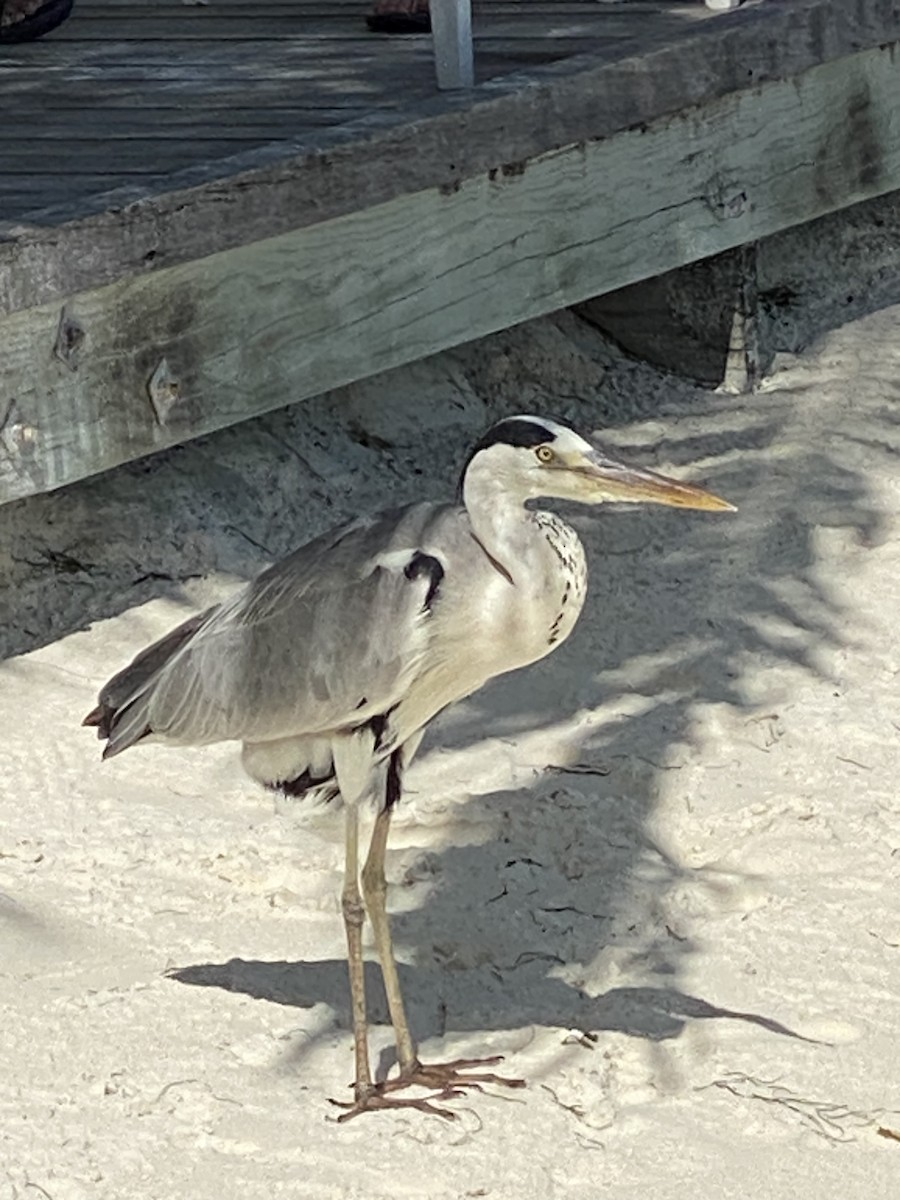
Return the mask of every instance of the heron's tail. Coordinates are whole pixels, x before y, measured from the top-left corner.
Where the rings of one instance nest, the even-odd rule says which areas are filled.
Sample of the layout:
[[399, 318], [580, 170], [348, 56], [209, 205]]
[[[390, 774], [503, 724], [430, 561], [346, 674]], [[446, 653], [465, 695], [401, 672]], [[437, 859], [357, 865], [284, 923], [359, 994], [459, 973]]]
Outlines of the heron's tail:
[[82, 725], [97, 728], [99, 738], [107, 742], [102, 755], [104, 759], [114, 756], [152, 733], [149, 717], [149, 705], [155, 683], [161, 671], [178, 651], [190, 640], [215, 609], [211, 608], [203, 613], [192, 617], [138, 654], [132, 662], [109, 680], [99, 693], [98, 704], [83, 720]]

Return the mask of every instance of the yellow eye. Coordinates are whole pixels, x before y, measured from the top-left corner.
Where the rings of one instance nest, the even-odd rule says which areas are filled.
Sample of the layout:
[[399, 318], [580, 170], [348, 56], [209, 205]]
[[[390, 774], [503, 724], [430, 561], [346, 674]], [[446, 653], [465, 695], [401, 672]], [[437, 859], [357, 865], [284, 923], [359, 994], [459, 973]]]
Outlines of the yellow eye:
[[555, 457], [554, 451], [547, 445], [541, 445], [536, 448], [535, 452], [536, 456], [541, 463], [546, 464], [550, 463]]

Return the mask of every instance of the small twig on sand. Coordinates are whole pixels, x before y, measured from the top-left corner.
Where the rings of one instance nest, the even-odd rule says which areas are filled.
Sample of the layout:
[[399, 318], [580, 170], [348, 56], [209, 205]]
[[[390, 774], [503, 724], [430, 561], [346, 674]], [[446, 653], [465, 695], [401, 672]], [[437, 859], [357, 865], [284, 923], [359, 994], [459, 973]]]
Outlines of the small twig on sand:
[[611, 768], [607, 765], [582, 763], [566, 766], [562, 765], [548, 764], [545, 769], [547, 773], [566, 774], [573, 774], [590, 775], [603, 777], [608, 776], [611, 772]]
[[796, 1115], [816, 1133], [829, 1141], [848, 1142], [856, 1140], [854, 1135], [848, 1131], [852, 1128], [872, 1127], [876, 1114], [858, 1110], [852, 1110], [841, 1104], [804, 1098], [793, 1094], [775, 1080], [760, 1080], [741, 1073], [733, 1073], [696, 1090], [703, 1090], [707, 1087], [719, 1088], [741, 1098], [758, 1100], [784, 1108]]

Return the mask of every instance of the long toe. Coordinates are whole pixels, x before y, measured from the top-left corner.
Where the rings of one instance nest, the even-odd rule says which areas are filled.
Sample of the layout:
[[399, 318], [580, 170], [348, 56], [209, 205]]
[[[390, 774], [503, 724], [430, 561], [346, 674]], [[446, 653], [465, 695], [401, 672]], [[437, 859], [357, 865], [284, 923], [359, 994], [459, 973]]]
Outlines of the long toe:
[[344, 1123], [363, 1113], [399, 1109], [414, 1109], [427, 1114], [441, 1117], [446, 1120], [456, 1120], [456, 1115], [452, 1111], [439, 1107], [426, 1098], [403, 1097], [403, 1098], [385, 1095], [383, 1089], [379, 1088], [368, 1095], [349, 1102], [330, 1100], [331, 1105], [346, 1110], [337, 1119], [338, 1123]]
[[502, 1060], [502, 1055], [478, 1059], [460, 1059], [441, 1064], [422, 1064], [417, 1062], [411, 1067], [401, 1071], [398, 1077], [386, 1081], [379, 1086], [382, 1093], [390, 1093], [410, 1087], [421, 1087], [436, 1093], [437, 1099], [449, 1099], [463, 1095], [467, 1089], [482, 1091], [485, 1084], [494, 1084], [514, 1088], [526, 1087], [526, 1082], [522, 1079], [505, 1077], [480, 1068], [497, 1066]]

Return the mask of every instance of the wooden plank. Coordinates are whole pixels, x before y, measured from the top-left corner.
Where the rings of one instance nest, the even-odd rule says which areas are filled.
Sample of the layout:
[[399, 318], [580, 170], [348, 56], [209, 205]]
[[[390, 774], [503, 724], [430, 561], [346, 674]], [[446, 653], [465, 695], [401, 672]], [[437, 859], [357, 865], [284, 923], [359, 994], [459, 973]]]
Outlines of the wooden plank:
[[795, 0], [785, 3], [764, 2], [722, 17], [683, 22], [667, 42], [638, 57], [610, 61], [574, 60], [525, 75], [496, 79], [466, 94], [448, 93], [391, 113], [379, 112], [364, 121], [255, 150], [223, 162], [200, 165], [170, 176], [164, 187], [94, 196], [29, 214], [25, 228], [7, 225], [0, 247], [0, 312], [12, 312], [126, 278], [264, 239], [428, 188], [450, 189], [506, 164], [521, 164], [555, 148], [614, 135], [622, 130], [751, 86], [785, 78], [855, 50], [900, 40], [900, 6], [886, 0]]
[[[599, 3], [646, 13], [688, 6], [697, 7], [697, 0], [473, 0], [473, 11], [477, 14], [515, 10], [529, 11], [582, 10]], [[216, 18], [232, 14], [236, 17], [246, 16], [248, 11], [262, 19], [283, 14], [347, 11], [357, 13], [364, 10], [365, 0], [253, 0], [252, 9], [245, 0], [213, 0]], [[119, 0], [79, 0], [79, 13], [83, 19], [86, 15], [113, 16], [125, 12], [130, 17], [152, 16], [164, 13], [181, 12], [176, 0]], [[200, 18], [209, 13], [212, 6], [195, 3], [185, 5], [186, 11]]]
[[[16, 56], [11, 46], [0, 45], [0, 67], [19, 73], [29, 68], [55, 78], [66, 78], [71, 74], [101, 80], [109, 76], [154, 81], [155, 73], [163, 72], [166, 79], [193, 79], [201, 84], [207, 76], [196, 74], [202, 71], [225, 78], [229, 72], [237, 72], [251, 82], [257, 77], [282, 78], [298, 65], [310, 64], [322, 75], [330, 74], [333, 83], [336, 56], [362, 56], [374, 63], [420, 57], [427, 44], [420, 39], [394, 40], [386, 53], [382, 42], [358, 33], [344, 39], [325, 29], [321, 35], [260, 42], [250, 40], [212, 43], [193, 42], [181, 47], [173, 39], [95, 44], [70, 43], [63, 46], [48, 43], [44, 58]], [[333, 42], [338, 43], [327, 64], [320, 63], [324, 47]]]
[[[63, 25], [60, 35], [29, 47], [0, 47], [2, 105], [18, 118], [0, 131], [3, 171], [0, 175], [0, 217], [11, 229], [49, 210], [75, 212], [86, 198], [118, 189], [112, 204], [120, 206], [164, 187], [164, 177], [203, 162], [210, 168], [221, 158], [366, 117], [373, 109], [394, 111], [435, 93], [429, 38], [381, 39], [364, 30], [357, 0], [344, 0], [320, 14], [320, 0], [244, 5], [191, 8], [155, 0], [127, 9], [95, 0], [80, 0], [77, 20]], [[609, 7], [585, 0], [563, 5], [536, 0], [494, 0], [480, 5], [480, 78], [581, 52], [664, 39], [667, 21], [698, 10], [682, 0], [635, 0]], [[170, 130], [150, 125], [151, 117], [168, 112], [179, 118], [179, 146], [145, 154], [136, 166], [135, 154], [109, 154], [109, 141], [137, 141], [149, 131], [168, 139]], [[234, 128], [265, 106], [267, 121], [237, 135]], [[287, 99], [296, 107], [273, 126], [267, 123]], [[217, 147], [214, 132], [236, 144]], [[227, 125], [216, 109], [229, 108]]]
[[[176, 140], [207, 143], [211, 142], [260, 144], [276, 139], [301, 118], [305, 126], [320, 121], [324, 125], [332, 124], [346, 113], [365, 115], [365, 109], [313, 111], [298, 118], [298, 114], [289, 110], [258, 109], [229, 115], [227, 121], [214, 111], [186, 112], [183, 108], [128, 110], [123, 113], [113, 108], [105, 111], [106, 122], [103, 139], [108, 158], [110, 143], [141, 139]], [[44, 155], [44, 168], [50, 170], [50, 165], [46, 162], [47, 142], [65, 142], [69, 151], [82, 143], [93, 151], [94, 139], [74, 137], [71, 113], [27, 113], [18, 121], [14, 132], [0, 126], [0, 162], [18, 162], [23, 140], [32, 139], [28, 153], [33, 160], [36, 149]], [[87, 160], [79, 154], [66, 154], [66, 165], [81, 169]], [[58, 147], [54, 170], [59, 171]]]
[[[164, 24], [224, 30], [227, 35], [233, 27], [252, 18], [262, 30], [278, 27], [278, 23], [298, 25], [318, 18], [363, 21], [367, 9], [365, 0], [285, 0], [280, 4], [241, 0], [215, 0], [214, 4], [178, 6], [160, 1], [137, 5], [131, 0], [124, 0], [120, 3], [107, 3], [102, 0], [79, 0], [79, 22], [67, 24], [56, 36], [72, 40], [82, 40], [85, 28], [110, 27], [124, 15], [137, 26]], [[600, 8], [611, 18], [651, 18], [665, 12], [683, 12], [686, 17], [701, 16], [699, 0], [472, 0], [473, 17], [480, 19], [519, 14], [531, 18], [545, 16], [557, 17], [590, 16]]]
[[[27, 121], [40, 126], [49, 117], [67, 117], [70, 133], [82, 120], [111, 112], [117, 118], [129, 113], [129, 119], [140, 120], [140, 113], [163, 112], [174, 115], [189, 127], [193, 112], [217, 112], [220, 125], [224, 123], [222, 109], [228, 112], [228, 126], [253, 119], [248, 114], [266, 114], [280, 121], [295, 119], [329, 121], [336, 125], [371, 112], [372, 104], [366, 97], [354, 94], [331, 96], [324, 103], [321, 97], [305, 93], [289, 98], [285, 96], [283, 82], [260, 81], [251, 94], [234, 87], [233, 81], [207, 87], [202, 94], [192, 97], [189, 109], [183, 96], [160, 89], [148, 97], [135, 90], [129, 81], [104, 79], [100, 81], [68, 81], [65, 99], [48, 89], [32, 98], [17, 116], [16, 124]], [[387, 108], [400, 108], [404, 100], [395, 94], [392, 101], [386, 98], [382, 105]], [[13, 138], [15, 131], [7, 129], [6, 134]]]
[[[62, 318], [57, 302], [0, 319], [7, 401], [0, 432], [0, 498], [4, 501], [60, 485], [163, 447], [738, 245], [900, 186], [900, 75], [890, 46], [817, 67], [794, 80], [773, 82], [605, 139], [573, 145], [462, 181], [458, 187], [422, 190], [355, 213], [71, 297]], [[148, 389], [153, 378], [163, 381], [153, 406]]]
[[[360, 3], [352, 15], [340, 16], [324, 12], [313, 20], [287, 18], [269, 24], [257, 19], [256, 27], [248, 30], [247, 18], [221, 20], [217, 23], [201, 21], [136, 19], [125, 30], [121, 18], [105, 22], [94, 20], [78, 28], [78, 37], [68, 36], [64, 43], [75, 48], [100, 42], [142, 45], [155, 42], [178, 43], [180, 49], [209, 47], [212, 43], [232, 42], [251, 47], [274, 45], [291, 38], [315, 41], [348, 39], [373, 44], [383, 44], [380, 36], [367, 31], [364, 21], [365, 6]], [[566, 14], [560, 11], [522, 12], [510, 11], [492, 16], [475, 34], [478, 39], [515, 39], [520, 36], [533, 39], [542, 33], [547, 37], [590, 36], [597, 38], [633, 36], [635, 32], [634, 16], [595, 5], [583, 5], [580, 11]], [[428, 34], [406, 36], [426, 39]]]
[[62, 175], [52, 169], [52, 164], [47, 164], [43, 170], [32, 175], [18, 177], [13, 181], [8, 181], [4, 190], [5, 196], [12, 196], [22, 210], [34, 208], [40, 203], [65, 203], [72, 197], [89, 197], [102, 189], [108, 178], [106, 174], [83, 174], [79, 173]]
[[[77, 152], [57, 161], [56, 174], [64, 175], [71, 169], [79, 172], [100, 174], [108, 164], [111, 154], [115, 153], [117, 174], [121, 177], [150, 174], [155, 176], [194, 162], [198, 149], [207, 160], [221, 159], [234, 152], [236, 140], [240, 146], [239, 134], [228, 138], [190, 139], [183, 138], [131, 137], [117, 144], [113, 153], [108, 143], [73, 139], [67, 144], [68, 151], [74, 147]], [[4, 163], [4, 174], [7, 179], [20, 175], [31, 177], [38, 170], [47, 168], [47, 147], [41, 141], [17, 146], [12, 162]], [[245, 138], [249, 143], [258, 144], [254, 138]]]

